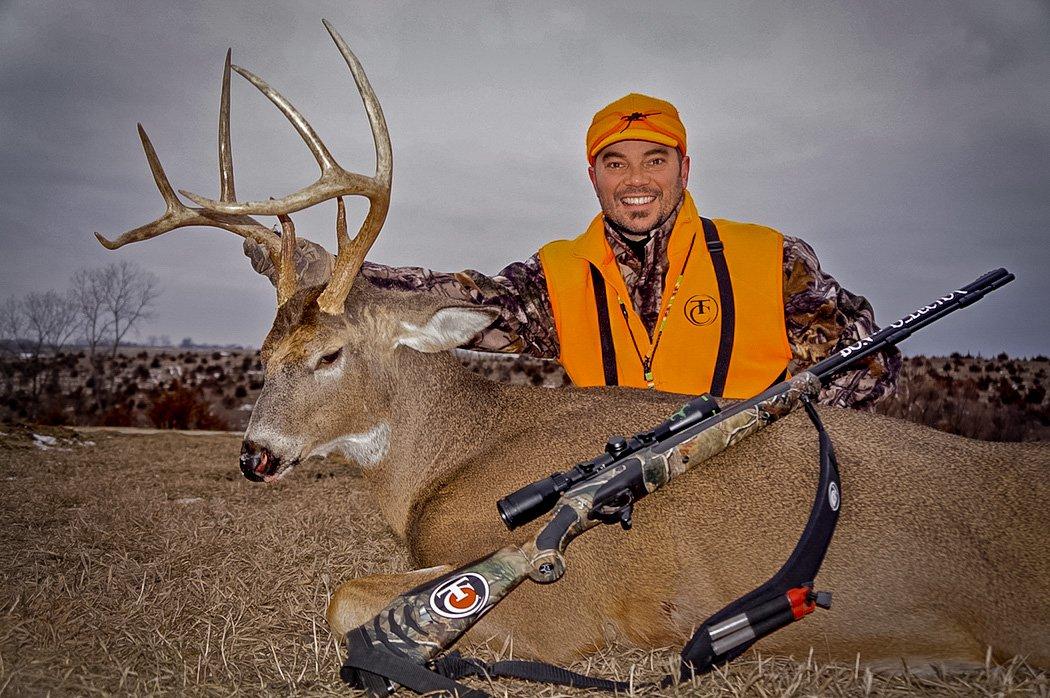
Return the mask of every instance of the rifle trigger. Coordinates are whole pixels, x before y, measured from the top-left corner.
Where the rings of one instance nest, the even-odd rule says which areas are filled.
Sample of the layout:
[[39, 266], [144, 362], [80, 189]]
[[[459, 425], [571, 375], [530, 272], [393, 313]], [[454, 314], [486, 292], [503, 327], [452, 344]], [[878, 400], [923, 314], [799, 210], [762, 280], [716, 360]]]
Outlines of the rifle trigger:
[[633, 514], [633, 503], [631, 503], [622, 508], [619, 513], [619, 522], [623, 530], [627, 531], [631, 529], [633, 524], [632, 516]]

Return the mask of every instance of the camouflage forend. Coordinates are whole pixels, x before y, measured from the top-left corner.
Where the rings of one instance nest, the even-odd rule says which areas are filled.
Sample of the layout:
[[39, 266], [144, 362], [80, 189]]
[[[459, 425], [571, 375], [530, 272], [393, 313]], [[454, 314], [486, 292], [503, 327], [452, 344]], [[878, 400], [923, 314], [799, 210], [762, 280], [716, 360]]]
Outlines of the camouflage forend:
[[675, 454], [669, 460], [674, 464], [672, 476], [677, 475], [720, 453], [756, 431], [787, 415], [799, 407], [804, 398], [816, 400], [822, 388], [820, 380], [811, 372], [803, 372], [777, 387], [771, 396], [735, 413], [729, 408], [712, 419], [714, 423], [691, 438], [676, 445], [669, 453]]

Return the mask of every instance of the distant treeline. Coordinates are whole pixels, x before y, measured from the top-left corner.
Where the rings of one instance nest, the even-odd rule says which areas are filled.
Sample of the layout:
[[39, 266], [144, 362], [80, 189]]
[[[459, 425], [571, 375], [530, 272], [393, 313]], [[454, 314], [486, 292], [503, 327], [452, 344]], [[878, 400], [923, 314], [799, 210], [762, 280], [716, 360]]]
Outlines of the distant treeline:
[[[144, 426], [185, 429], [244, 429], [263, 383], [262, 365], [256, 350], [124, 349], [115, 356], [92, 356], [85, 350], [26, 357], [8, 355], [0, 360], [0, 420], [63, 425]], [[878, 412], [969, 437], [995, 441], [1050, 440], [1050, 408], [1046, 385], [1050, 362], [1044, 355], [1031, 359], [1014, 359], [1003, 354], [991, 359], [954, 354], [949, 357], [933, 358], [918, 356], [906, 358], [897, 393], [876, 406]], [[556, 387], [569, 383], [558, 363], [519, 357], [457, 352], [464, 366], [495, 381]]]

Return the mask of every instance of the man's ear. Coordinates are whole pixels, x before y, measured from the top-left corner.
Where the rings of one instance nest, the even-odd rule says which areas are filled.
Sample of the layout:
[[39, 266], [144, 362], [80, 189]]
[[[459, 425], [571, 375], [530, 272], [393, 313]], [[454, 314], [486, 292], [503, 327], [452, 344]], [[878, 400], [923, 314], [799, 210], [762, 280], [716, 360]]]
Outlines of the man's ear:
[[395, 347], [403, 345], [424, 353], [433, 353], [449, 350], [464, 344], [476, 334], [486, 328], [500, 316], [500, 311], [494, 308], [479, 306], [455, 306], [438, 308], [421, 326], [402, 320], [400, 333], [395, 342]]

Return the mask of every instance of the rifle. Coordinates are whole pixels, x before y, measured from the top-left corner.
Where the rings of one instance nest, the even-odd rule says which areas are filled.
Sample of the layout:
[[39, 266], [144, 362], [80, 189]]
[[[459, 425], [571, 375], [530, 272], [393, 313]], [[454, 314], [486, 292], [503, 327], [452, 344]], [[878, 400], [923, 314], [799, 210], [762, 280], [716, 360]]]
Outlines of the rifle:
[[[372, 620], [347, 633], [348, 656], [340, 672], [345, 682], [374, 696], [388, 696], [400, 684], [419, 692], [441, 690], [473, 698], [486, 695], [455, 682], [445, 667], [441, 675], [426, 667], [527, 578], [542, 584], [557, 582], [565, 572], [564, 552], [571, 540], [599, 524], [617, 523], [629, 530], [634, 503], [673, 479], [803, 405], [820, 433], [821, 476], [810, 519], [789, 561], [766, 583], [706, 620], [683, 652], [682, 677], [706, 671], [741, 654], [758, 639], [812, 612], [816, 606], [830, 607], [830, 592], [814, 592], [811, 586], [837, 522], [841, 493], [833, 449], [812, 405], [822, 387], [869, 356], [898, 344], [916, 331], [975, 301], [1016, 278], [1002, 267], [942, 297], [754, 397], [722, 408], [707, 394], [689, 401], [662, 424], [628, 438], [610, 437], [604, 454], [524, 487], [497, 502], [501, 519], [512, 530], [552, 511], [554, 515], [532, 540], [504, 548], [398, 596]], [[547, 669], [547, 680], [601, 688], [623, 688], [623, 684], [593, 679], [538, 663], [505, 662]], [[534, 679], [536, 671], [509, 672], [502, 674]]]

